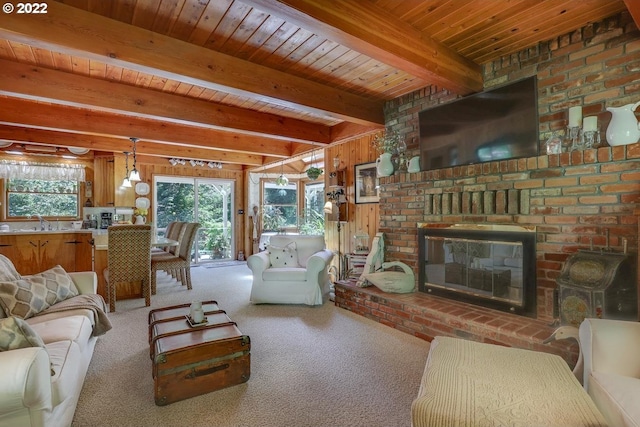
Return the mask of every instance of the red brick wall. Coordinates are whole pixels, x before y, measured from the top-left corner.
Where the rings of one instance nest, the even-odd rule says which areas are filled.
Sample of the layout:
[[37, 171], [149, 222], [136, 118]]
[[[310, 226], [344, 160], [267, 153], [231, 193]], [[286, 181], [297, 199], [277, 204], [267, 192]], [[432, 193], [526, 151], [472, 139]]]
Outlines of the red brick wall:
[[[381, 178], [380, 231], [386, 234], [387, 260], [403, 260], [417, 269], [417, 222], [518, 224], [537, 226], [537, 253], [538, 319], [551, 319], [555, 281], [566, 258], [580, 248], [605, 247], [607, 232], [612, 249], [622, 250], [622, 238], [627, 239], [630, 250], [637, 251], [637, 218], [632, 214], [640, 197], [640, 144], [609, 148], [605, 142], [602, 148], [538, 157], [496, 162]], [[533, 75], [538, 76], [541, 154], [551, 131], [565, 129], [569, 106], [582, 105], [584, 117], [597, 115], [602, 137], [611, 116], [605, 107], [623, 105], [640, 100], [640, 32], [626, 12], [609, 19], [484, 65], [485, 87], [491, 87]], [[410, 150], [417, 154], [418, 112], [434, 105], [452, 100], [456, 96], [436, 87], [429, 87], [389, 102], [385, 109], [387, 125], [404, 133]]]

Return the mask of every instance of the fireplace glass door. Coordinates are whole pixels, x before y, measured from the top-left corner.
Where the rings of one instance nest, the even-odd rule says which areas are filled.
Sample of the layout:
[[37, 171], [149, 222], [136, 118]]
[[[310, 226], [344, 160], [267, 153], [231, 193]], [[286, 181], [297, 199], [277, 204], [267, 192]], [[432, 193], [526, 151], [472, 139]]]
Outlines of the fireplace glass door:
[[485, 297], [507, 301], [512, 304], [522, 305], [522, 273], [523, 260], [522, 242], [505, 242], [481, 241], [466, 239], [451, 239], [439, 237], [427, 237], [426, 279], [430, 284], [473, 294], [479, 294]]
[[530, 315], [535, 304], [535, 233], [478, 232], [468, 230], [430, 229], [421, 229], [419, 235], [421, 239], [420, 258], [421, 265], [419, 290], [430, 293], [516, 313]]

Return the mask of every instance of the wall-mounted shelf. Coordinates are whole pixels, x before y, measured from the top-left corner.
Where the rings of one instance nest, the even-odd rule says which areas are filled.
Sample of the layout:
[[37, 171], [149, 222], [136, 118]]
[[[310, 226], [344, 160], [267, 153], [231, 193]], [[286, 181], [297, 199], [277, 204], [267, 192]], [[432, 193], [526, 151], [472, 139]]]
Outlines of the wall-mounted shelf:
[[336, 170], [338, 171], [334, 171], [329, 174], [329, 187], [331, 188], [340, 187], [344, 187], [345, 185], [345, 170]]

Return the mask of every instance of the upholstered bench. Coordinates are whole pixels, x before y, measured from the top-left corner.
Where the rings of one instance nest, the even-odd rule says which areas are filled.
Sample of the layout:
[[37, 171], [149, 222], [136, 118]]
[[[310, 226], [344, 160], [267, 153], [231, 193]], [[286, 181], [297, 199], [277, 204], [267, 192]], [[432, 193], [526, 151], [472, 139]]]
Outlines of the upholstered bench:
[[456, 338], [436, 337], [432, 342], [418, 395], [412, 405], [412, 427], [492, 426], [534, 426], [557, 427], [581, 426], [598, 427], [607, 425], [603, 417], [562, 358], [558, 356], [546, 353], [475, 342]]

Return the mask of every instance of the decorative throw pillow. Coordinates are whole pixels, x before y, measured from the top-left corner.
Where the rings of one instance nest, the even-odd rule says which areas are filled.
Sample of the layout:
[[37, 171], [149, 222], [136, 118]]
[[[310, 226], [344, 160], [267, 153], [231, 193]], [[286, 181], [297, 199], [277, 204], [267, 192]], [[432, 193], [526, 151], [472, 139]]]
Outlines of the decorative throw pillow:
[[[9, 317], [0, 320], [0, 352], [13, 350], [22, 348], [35, 347], [41, 347], [46, 349], [45, 343], [42, 339], [31, 327], [27, 322], [20, 318], [16, 317]], [[50, 368], [50, 373], [53, 377], [55, 373], [52, 362]]]
[[45, 348], [45, 343], [30, 326], [27, 322], [20, 318], [14, 317], [9, 317], [4, 319], [0, 320], [0, 351], [8, 351], [22, 348], [33, 347], [41, 347]]
[[71, 278], [60, 265], [36, 275], [24, 276], [20, 280], [0, 282], [0, 305], [7, 315], [19, 317], [25, 319], [29, 318], [57, 303], [80, 294]]
[[20, 274], [16, 270], [14, 265], [10, 259], [5, 256], [0, 254], [0, 281], [10, 281], [17, 280], [21, 278]]
[[295, 242], [291, 242], [284, 247], [272, 246], [271, 245], [267, 247], [269, 254], [270, 262], [272, 267], [278, 268], [291, 267], [298, 267], [298, 258], [296, 244]]

